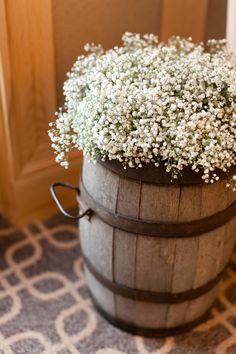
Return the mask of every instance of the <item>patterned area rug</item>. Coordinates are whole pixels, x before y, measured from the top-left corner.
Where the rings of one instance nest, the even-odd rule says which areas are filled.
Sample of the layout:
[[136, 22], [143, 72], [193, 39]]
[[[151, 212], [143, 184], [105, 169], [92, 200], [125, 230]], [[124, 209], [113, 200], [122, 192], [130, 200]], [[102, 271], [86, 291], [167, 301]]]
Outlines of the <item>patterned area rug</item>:
[[91, 302], [85, 282], [82, 269], [82, 263], [76, 225], [57, 215], [46, 221], [40, 221], [21, 229], [12, 226], [4, 219], [0, 217], [0, 354], [34, 354], [38, 353], [51, 354], [143, 354], [198, 354], [221, 353], [236, 354], [236, 254], [232, 257], [232, 262], [222, 283], [219, 296], [212, 311], [211, 317], [208, 321], [186, 334], [162, 339], [147, 339], [126, 333], [112, 326], [97, 313]]

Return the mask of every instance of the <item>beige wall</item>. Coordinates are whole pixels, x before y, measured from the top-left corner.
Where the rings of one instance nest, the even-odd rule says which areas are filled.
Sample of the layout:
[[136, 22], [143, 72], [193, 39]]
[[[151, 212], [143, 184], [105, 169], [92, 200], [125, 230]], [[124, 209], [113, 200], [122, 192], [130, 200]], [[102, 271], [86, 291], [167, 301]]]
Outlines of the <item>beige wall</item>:
[[63, 101], [62, 96], [62, 86], [66, 76], [66, 72], [68, 71], [78, 55], [82, 53], [84, 44], [88, 42], [101, 43], [106, 49], [117, 44], [121, 44], [121, 35], [126, 31], [146, 33], [158, 33], [160, 29], [161, 0], [65, 0], [52, 0], [53, 10], [56, 61], [56, 69], [57, 85], [58, 103], [61, 105]]
[[204, 40], [206, 40], [212, 38], [225, 38], [226, 34], [226, 28], [227, 4], [227, 0], [208, 0], [208, 5], [206, 21], [205, 28], [205, 35]]
[[77, 56], [83, 52], [83, 47], [85, 43], [90, 42], [101, 43], [106, 49], [116, 44], [120, 44], [121, 35], [126, 31], [145, 33], [154, 33], [159, 35], [161, 39], [165, 39], [174, 34], [178, 34], [186, 37], [191, 35], [195, 41], [211, 38], [223, 38], [225, 35], [226, 11], [226, 6], [227, 0], [65, 0], [52, 0], [54, 29], [57, 90], [57, 97], [58, 105], [62, 106], [63, 102], [62, 86], [66, 78], [66, 72], [69, 71]]

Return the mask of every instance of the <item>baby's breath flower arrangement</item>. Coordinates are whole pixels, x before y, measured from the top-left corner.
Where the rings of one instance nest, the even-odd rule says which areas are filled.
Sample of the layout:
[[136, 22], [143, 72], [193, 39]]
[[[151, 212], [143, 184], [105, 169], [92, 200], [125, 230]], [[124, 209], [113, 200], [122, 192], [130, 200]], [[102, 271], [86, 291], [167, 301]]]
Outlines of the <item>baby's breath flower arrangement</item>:
[[[177, 178], [185, 166], [190, 166], [194, 171], [202, 173], [203, 180], [207, 183], [219, 180], [217, 171], [221, 170], [227, 172], [231, 167], [236, 165], [236, 60], [232, 53], [228, 52], [225, 46], [225, 41], [217, 41], [213, 40], [208, 43], [209, 50], [205, 51], [203, 44], [195, 44], [191, 41], [177, 37], [170, 38], [166, 44], [158, 42], [157, 37], [151, 34], [142, 37], [138, 34], [124, 33], [123, 38], [123, 46], [104, 51], [101, 46], [85, 45], [88, 55], [78, 57], [64, 85], [65, 105], [57, 114], [57, 119], [51, 126], [49, 133], [56, 155], [56, 161], [67, 168], [68, 164], [67, 155], [72, 148], [82, 149], [85, 156], [90, 160], [104, 159], [120, 161], [125, 167], [140, 168], [145, 164], [164, 165], [167, 172], [171, 172], [173, 178]], [[232, 186], [235, 190], [236, 175], [232, 179]]]

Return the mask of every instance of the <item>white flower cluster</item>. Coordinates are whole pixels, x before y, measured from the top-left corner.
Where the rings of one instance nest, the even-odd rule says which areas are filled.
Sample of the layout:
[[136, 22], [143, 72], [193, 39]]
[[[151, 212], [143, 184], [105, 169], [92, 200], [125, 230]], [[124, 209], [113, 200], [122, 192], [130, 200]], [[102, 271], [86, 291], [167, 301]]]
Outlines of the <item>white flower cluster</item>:
[[217, 169], [228, 171], [230, 167], [236, 164], [236, 61], [234, 56], [225, 49], [225, 41], [210, 41], [210, 50], [206, 52], [202, 44], [196, 45], [192, 41], [175, 37], [169, 39], [167, 43], [158, 43], [157, 36], [125, 33], [123, 37], [123, 46], [104, 51], [101, 46], [86, 45], [85, 49], [90, 53], [86, 56], [80, 56], [74, 65], [64, 85], [65, 107], [59, 110], [56, 121], [50, 124], [51, 128], [49, 134], [57, 156], [56, 161], [68, 168], [67, 154], [73, 148], [82, 149], [86, 157], [95, 162], [97, 158], [118, 160], [126, 167], [142, 167], [143, 163], [164, 164], [167, 171], [172, 173], [173, 178], [177, 178], [184, 166], [190, 166], [196, 172], [201, 171], [206, 184], [218, 180]]

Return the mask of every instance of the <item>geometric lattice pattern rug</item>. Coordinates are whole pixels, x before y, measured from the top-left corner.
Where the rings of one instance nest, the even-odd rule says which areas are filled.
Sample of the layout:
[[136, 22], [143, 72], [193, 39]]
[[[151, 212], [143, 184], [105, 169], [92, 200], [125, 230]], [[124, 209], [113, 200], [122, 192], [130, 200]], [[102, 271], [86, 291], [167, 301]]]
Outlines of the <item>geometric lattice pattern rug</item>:
[[21, 229], [12, 226], [4, 219], [0, 217], [0, 354], [123, 354], [214, 354], [236, 354], [236, 254], [232, 259], [231, 264], [221, 285], [220, 293], [208, 321], [186, 334], [162, 339], [148, 339], [126, 333], [112, 326], [97, 313], [90, 300], [83, 274], [77, 227], [75, 223], [69, 222], [64, 218], [57, 215], [46, 221], [40, 221]]

